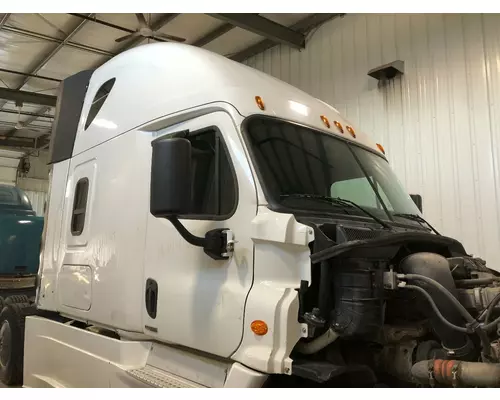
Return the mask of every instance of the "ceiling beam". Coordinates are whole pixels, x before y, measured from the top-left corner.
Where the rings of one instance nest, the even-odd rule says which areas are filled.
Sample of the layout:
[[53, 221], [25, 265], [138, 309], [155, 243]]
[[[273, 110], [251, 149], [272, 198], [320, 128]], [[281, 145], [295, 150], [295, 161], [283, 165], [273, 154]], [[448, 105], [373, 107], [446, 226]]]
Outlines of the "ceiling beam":
[[37, 104], [51, 107], [55, 107], [56, 105], [57, 96], [47, 95], [39, 93], [24, 91], [17, 90], [4, 88], [0, 88], [0, 99], [2, 99], [10, 101], [27, 103], [32, 104]]
[[[64, 39], [55, 38], [50, 36], [35, 32], [20, 28], [9, 26], [3, 26], [2, 30], [6, 31], [27, 37], [46, 41], [56, 43], [61, 43]], [[68, 48], [69, 47], [89, 52], [95, 54], [102, 55], [110, 58], [116, 55], [108, 51], [85, 45], [70, 41], [65, 44]]]
[[[34, 75], [48, 63], [65, 45], [69, 43], [72, 38], [81, 30], [88, 21], [84, 20], [78, 23], [72, 30], [57, 46], [42, 57], [36, 64], [34, 68], [30, 71], [29, 75]], [[31, 76], [25, 76], [20, 84], [15, 89], [21, 89], [29, 80]], [[90, 17], [93, 14], [89, 14]]]
[[96, 16], [89, 16], [84, 14], [76, 13], [70, 13], [68, 14], [88, 21], [89, 21], [118, 30], [129, 33], [133, 33], [136, 31], [119, 25], [113, 24], [103, 20], [96, 18]]
[[9, 13], [5, 13], [0, 20], [0, 29], [2, 29], [10, 17], [12, 15]]
[[35, 74], [30, 74], [30, 73], [13, 70], [2, 68], [0, 68], [0, 72], [28, 77], [45, 80], [51, 81], [59, 83], [62, 81], [59, 79], [49, 77]]
[[284, 44], [295, 48], [300, 49], [305, 47], [305, 36], [301, 33], [263, 17], [258, 14], [208, 14], [213, 17], [222, 20], [235, 26], [265, 37], [265, 38], [274, 42]]
[[[291, 26], [291, 29], [305, 35], [305, 33], [331, 19], [345, 15], [346, 14], [314, 14], [301, 20]], [[234, 61], [242, 62], [275, 46], [277, 43], [269, 39], [266, 39], [237, 53], [230, 57]]]
[[40, 149], [49, 145], [50, 141], [50, 134], [46, 134], [39, 136], [36, 141], [36, 143], [34, 147], [37, 149]]
[[193, 43], [191, 44], [194, 46], [198, 47], [202, 47], [211, 42], [230, 31], [235, 28], [235, 26], [229, 23], [225, 23], [220, 26], [216, 28], [210, 32]]
[[[24, 77], [20, 83], [16, 86], [15, 90], [20, 90], [30, 80], [32, 76], [39, 72], [63, 47], [67, 45], [74, 36], [86, 25], [88, 21], [84, 19], [74, 26], [70, 33], [65, 36], [54, 48], [42, 56], [40, 60], [36, 62], [34, 67], [30, 71], [28, 75]], [[31, 123], [37, 119], [36, 115], [35, 117], [31, 117], [24, 121], [23, 125], [27, 126]], [[12, 129], [6, 135], [7, 137], [15, 135], [16, 129]], [[49, 109], [46, 106], [44, 109], [38, 110], [38, 113], [43, 114]], [[2, 109], [6, 102], [6, 101], [0, 104], [0, 110]], [[94, 14], [88, 14], [88, 17], [90, 17]]]
[[[29, 125], [35, 121], [40, 117], [43, 117], [45, 113], [51, 109], [51, 107], [45, 106], [47, 107], [42, 107], [39, 111], [38, 109], [38, 114], [37, 114], [32, 115], [24, 121], [20, 122], [23, 128], [28, 128]], [[18, 129], [17, 128], [13, 128], [3, 136], [8, 137], [12, 137], [16, 133]]]
[[49, 114], [45, 114], [37, 113], [22, 111], [12, 110], [2, 109], [1, 108], [0, 113], [14, 114], [17, 115], [30, 116], [39, 118], [43, 118], [54, 119], [54, 116]]
[[34, 148], [35, 146], [35, 139], [29, 138], [5, 138], [4, 140], [0, 133], [0, 147], [6, 147], [27, 148]]

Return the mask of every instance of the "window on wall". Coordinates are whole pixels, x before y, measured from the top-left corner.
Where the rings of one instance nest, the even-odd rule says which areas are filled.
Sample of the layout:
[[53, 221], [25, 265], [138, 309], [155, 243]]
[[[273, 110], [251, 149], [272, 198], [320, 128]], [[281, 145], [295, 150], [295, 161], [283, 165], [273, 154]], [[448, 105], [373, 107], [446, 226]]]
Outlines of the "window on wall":
[[231, 215], [235, 209], [237, 204], [237, 183], [227, 149], [223, 141], [219, 131], [215, 128], [210, 128], [191, 133], [187, 138], [191, 142], [192, 148], [192, 169], [193, 173], [191, 215], [206, 217], [210, 219], [222, 219]]
[[71, 232], [73, 236], [79, 236], [83, 231], [85, 224], [85, 220], [87, 204], [88, 193], [89, 185], [89, 181], [87, 178], [83, 178], [78, 181], [75, 189], [74, 202], [72, 213], [71, 226]]
[[114, 85], [116, 79], [112, 78], [104, 83], [99, 89], [96, 94], [92, 102], [86, 121], [85, 126], [85, 131], [89, 127], [95, 118], [102, 107]]

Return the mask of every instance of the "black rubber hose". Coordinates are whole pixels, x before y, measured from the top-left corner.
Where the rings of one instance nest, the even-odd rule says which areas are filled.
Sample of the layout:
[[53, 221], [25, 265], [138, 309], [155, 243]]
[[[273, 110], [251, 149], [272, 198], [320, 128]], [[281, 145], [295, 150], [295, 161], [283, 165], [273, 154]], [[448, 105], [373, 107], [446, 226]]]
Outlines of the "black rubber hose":
[[482, 328], [484, 331], [488, 331], [497, 326], [500, 322], [500, 316], [493, 321], [489, 323], [482, 326]]
[[457, 331], [464, 333], [469, 333], [467, 328], [458, 326], [448, 321], [442, 314], [439, 310], [436, 304], [429, 293], [424, 289], [418, 286], [412, 285], [405, 285], [400, 288], [406, 288], [418, 291], [427, 299], [436, 315], [437, 315], [442, 322], [450, 328]]
[[455, 306], [456, 308], [467, 322], [472, 323], [476, 322], [476, 321], [460, 302], [457, 298], [452, 295], [445, 287], [435, 280], [422, 275], [414, 274], [407, 274], [403, 277], [408, 280], [418, 280], [423, 281], [433, 286], [446, 296]]
[[490, 284], [496, 281], [500, 281], [500, 277], [491, 277], [489, 278], [471, 279], [467, 279], [455, 280], [455, 284], [460, 287], [467, 286], [472, 286], [485, 285]]
[[[446, 258], [438, 254], [422, 252], [424, 253], [413, 253], [402, 260], [399, 266], [399, 270], [404, 274], [409, 274], [431, 278], [435, 282], [437, 282], [447, 290], [444, 292], [436, 287], [421, 280], [409, 283], [422, 287], [429, 293], [439, 308], [443, 316], [450, 322], [457, 326], [465, 326], [463, 317], [461, 313], [449, 300], [448, 295], [458, 298], [458, 294], [454, 280], [450, 270], [450, 263]], [[474, 345], [469, 335], [452, 329], [443, 323], [440, 319], [427, 304], [425, 301], [421, 301], [422, 305], [416, 304], [420, 311], [428, 318], [433, 330], [446, 349], [453, 350], [459, 359], [475, 359], [474, 349]]]
[[484, 324], [487, 325], [489, 321], [495, 307], [500, 301], [500, 293], [498, 294], [497, 294], [487, 307], [487, 310], [486, 315], [484, 320]]
[[[403, 276], [408, 280], [417, 280], [423, 281], [434, 287], [444, 294], [454, 304], [456, 308], [468, 323], [476, 325], [478, 323], [458, 300], [443, 286], [438, 282], [432, 279], [422, 275], [414, 274], [408, 274]], [[478, 336], [481, 342], [482, 346], [483, 354], [488, 357], [491, 353], [490, 341], [486, 332], [489, 328], [486, 326], [479, 327], [475, 332]]]

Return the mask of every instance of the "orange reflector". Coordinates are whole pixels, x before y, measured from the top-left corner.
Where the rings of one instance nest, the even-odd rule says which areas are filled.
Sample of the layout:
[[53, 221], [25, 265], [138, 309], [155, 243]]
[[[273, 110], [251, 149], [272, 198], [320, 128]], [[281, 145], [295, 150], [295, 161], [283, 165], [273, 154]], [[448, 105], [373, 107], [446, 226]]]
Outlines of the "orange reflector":
[[353, 138], [356, 138], [356, 135], [352, 127], [350, 126], [346, 126], [347, 131], [350, 133]]
[[265, 110], [265, 106], [263, 101], [261, 97], [256, 95], [255, 100], [258, 106], [261, 110]]
[[379, 150], [384, 154], [385, 154], [385, 150], [383, 146], [382, 145], [377, 143], [378, 144], [376, 144]]
[[327, 128], [330, 128], [330, 124], [328, 119], [325, 116], [321, 115], [320, 118], [324, 124]]
[[267, 325], [264, 321], [258, 320], [256, 320], [251, 323], [251, 330], [257, 335], [261, 336], [265, 335], [268, 331], [268, 327]]
[[334, 125], [338, 128], [341, 133], [345, 133], [344, 132], [342, 125], [337, 121], [334, 121]]

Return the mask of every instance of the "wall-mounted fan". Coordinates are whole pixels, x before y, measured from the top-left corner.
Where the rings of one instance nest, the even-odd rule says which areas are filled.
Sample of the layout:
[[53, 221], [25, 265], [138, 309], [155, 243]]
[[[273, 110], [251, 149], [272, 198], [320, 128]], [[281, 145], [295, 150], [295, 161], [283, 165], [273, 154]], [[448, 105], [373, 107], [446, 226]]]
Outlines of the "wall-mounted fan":
[[155, 32], [146, 21], [145, 17], [141, 12], [136, 14], [139, 24], [139, 28], [134, 32], [121, 37], [115, 40], [115, 41], [119, 43], [137, 37], [141, 37], [163, 41], [185, 42], [186, 39], [174, 36], [159, 32]]

